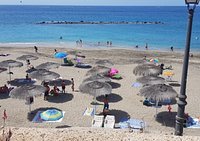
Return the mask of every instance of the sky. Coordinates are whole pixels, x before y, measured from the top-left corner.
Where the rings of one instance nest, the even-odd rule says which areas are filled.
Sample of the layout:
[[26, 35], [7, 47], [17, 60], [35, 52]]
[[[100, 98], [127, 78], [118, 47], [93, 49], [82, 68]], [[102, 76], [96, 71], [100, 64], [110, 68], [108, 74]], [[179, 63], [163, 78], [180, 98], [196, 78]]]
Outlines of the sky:
[[103, 5], [108, 6], [114, 5], [112, 6], [183, 6], [185, 5], [185, 1], [183, 0], [0, 0], [0, 5], [95, 5], [99, 6]]

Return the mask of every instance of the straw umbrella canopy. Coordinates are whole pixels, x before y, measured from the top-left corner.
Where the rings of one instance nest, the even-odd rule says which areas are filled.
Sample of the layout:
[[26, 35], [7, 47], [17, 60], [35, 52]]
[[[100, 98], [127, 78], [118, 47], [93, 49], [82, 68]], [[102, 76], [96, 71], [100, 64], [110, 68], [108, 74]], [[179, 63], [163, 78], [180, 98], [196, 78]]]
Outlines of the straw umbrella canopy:
[[[18, 87], [12, 90], [11, 91], [9, 95], [12, 98], [23, 100], [30, 100], [31, 96], [33, 98], [35, 96], [41, 96], [43, 92], [44, 93], [46, 89], [46, 88], [40, 85], [24, 85], [19, 87]], [[31, 103], [27, 103], [29, 104], [29, 112], [31, 112]]]
[[140, 65], [136, 66], [134, 70], [133, 71], [134, 74], [137, 75], [149, 76], [150, 75], [156, 76], [160, 74], [161, 72], [161, 68], [160, 67], [153, 64], [142, 64], [144, 65]]
[[47, 63], [43, 63], [35, 67], [37, 69], [44, 69], [49, 70], [50, 69], [57, 68], [61, 65], [60, 64], [52, 62], [45, 62]]
[[28, 97], [41, 96], [41, 94], [45, 92], [46, 88], [40, 85], [22, 85], [24, 86], [20, 86], [12, 90], [11, 90], [10, 94], [9, 94], [11, 98], [26, 100]]
[[[143, 96], [148, 99], [152, 100], [156, 102], [156, 107], [158, 106], [158, 102], [163, 102], [167, 100], [174, 100], [177, 96], [178, 95], [176, 91], [170, 86], [163, 84], [154, 84], [156, 85], [151, 85], [147, 87], [143, 87], [140, 91], [139, 95]], [[156, 116], [157, 114], [157, 107], [156, 109]]]
[[103, 59], [105, 60], [99, 60], [94, 63], [101, 66], [113, 66], [115, 64], [109, 60]]
[[37, 60], [39, 58], [37, 56], [29, 55], [23, 55], [19, 57], [18, 56], [17, 60]]
[[101, 66], [97, 66], [95, 67], [94, 67], [87, 72], [86, 75], [86, 76], [91, 75], [101, 74], [105, 75], [108, 74], [108, 73], [110, 69], [109, 67]]
[[51, 86], [57, 85], [55, 86], [62, 86], [62, 82], [63, 83], [66, 85], [70, 85], [71, 83], [71, 81], [70, 80], [62, 79], [55, 79], [57, 80], [52, 80], [47, 83]]
[[110, 94], [112, 90], [112, 86], [109, 84], [104, 82], [94, 81], [91, 81], [83, 83], [79, 86], [79, 90], [83, 93], [86, 93], [96, 97], [97, 96], [103, 95], [106, 94]]
[[140, 64], [138, 65], [143, 64], [149, 64], [151, 63], [146, 60], [137, 60], [133, 62], [136, 64]]
[[162, 101], [160, 102], [171, 99], [175, 99], [178, 94], [177, 93], [172, 87], [164, 84], [154, 84], [156, 85], [147, 86], [149, 87], [144, 87], [140, 90], [140, 94], [138, 94], [147, 98], [147, 99], [151, 99], [155, 101]]
[[33, 79], [35, 79], [43, 81], [43, 80], [47, 81], [55, 79], [61, 76], [57, 73], [43, 69], [39, 69], [34, 71], [30, 73], [29, 72], [29, 77]]
[[13, 60], [6, 60], [1, 62], [0, 61], [0, 66], [3, 67], [8, 67], [12, 68], [15, 67], [20, 67], [24, 65], [22, 64], [24, 63]]
[[20, 67], [24, 65], [22, 64], [24, 63], [13, 60], [6, 60], [1, 62], [0, 61], [0, 66], [3, 67], [8, 67], [9, 74], [9, 78], [11, 81], [11, 73], [10, 68], [16, 67]]
[[106, 82], [110, 82], [111, 80], [107, 77], [103, 76], [99, 74], [95, 74], [97, 75], [93, 75], [83, 80], [83, 82], [93, 81]]
[[7, 70], [6, 68], [0, 68], [0, 73], [1, 73]]
[[137, 78], [136, 81], [144, 85], [149, 85], [160, 84], [164, 84], [165, 83], [165, 79], [161, 77], [153, 76], [142, 76], [144, 77]]

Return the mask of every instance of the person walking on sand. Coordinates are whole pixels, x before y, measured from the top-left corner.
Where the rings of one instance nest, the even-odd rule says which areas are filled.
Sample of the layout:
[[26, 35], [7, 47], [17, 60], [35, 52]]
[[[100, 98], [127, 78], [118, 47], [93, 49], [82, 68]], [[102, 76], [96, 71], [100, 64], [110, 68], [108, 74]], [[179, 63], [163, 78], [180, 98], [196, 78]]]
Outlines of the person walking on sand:
[[35, 46], [34, 45], [35, 53], [39, 52], [38, 51], [38, 48]]
[[72, 83], [71, 87], [73, 92], [74, 92], [74, 80], [75, 79], [71, 78], [71, 85]]

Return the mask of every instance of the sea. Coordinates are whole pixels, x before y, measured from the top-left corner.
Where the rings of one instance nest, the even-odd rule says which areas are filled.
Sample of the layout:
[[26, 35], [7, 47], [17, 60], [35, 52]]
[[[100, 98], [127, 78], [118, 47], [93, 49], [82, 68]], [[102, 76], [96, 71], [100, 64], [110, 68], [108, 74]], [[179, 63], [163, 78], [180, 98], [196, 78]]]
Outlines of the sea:
[[[112, 43], [111, 47], [130, 48], [134, 48], [138, 45], [138, 48], [144, 48], [147, 43], [149, 49], [158, 49], [169, 50], [172, 45], [177, 50], [183, 50], [185, 47], [187, 28], [188, 18], [188, 10], [186, 6], [112, 6], [50, 6], [12, 5], [0, 5], [0, 44], [29, 44], [34, 43], [63, 44], [70, 44], [76, 46], [78, 41], [82, 40], [83, 44], [83, 47], [95, 47], [107, 46], [107, 41]], [[200, 8], [197, 6], [195, 10], [193, 21], [193, 28], [191, 40], [191, 50], [200, 50]], [[88, 22], [119, 22], [123, 21], [128, 22], [160, 22], [164, 24], [36, 24], [42, 21], [62, 21], [77, 22], [81, 21]]]

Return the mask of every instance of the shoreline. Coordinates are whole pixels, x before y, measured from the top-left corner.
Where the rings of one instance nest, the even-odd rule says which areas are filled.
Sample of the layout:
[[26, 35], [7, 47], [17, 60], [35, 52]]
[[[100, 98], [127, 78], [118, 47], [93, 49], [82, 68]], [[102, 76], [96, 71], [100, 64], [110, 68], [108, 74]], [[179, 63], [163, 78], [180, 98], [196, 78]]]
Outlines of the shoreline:
[[[151, 51], [162, 52], [181, 53], [183, 54], [184, 52], [184, 48], [182, 49], [178, 48], [174, 48], [174, 50], [173, 52], [170, 50], [170, 46], [169, 48], [160, 47], [162, 48], [156, 47], [152, 47], [150, 46], [148, 50], [146, 50], [144, 46], [142, 47], [137, 48], [132, 46], [125, 45], [111, 46], [101, 45], [99, 46], [95, 44], [92, 45], [88, 44], [83, 44], [83, 47], [76, 46], [76, 43], [74, 42], [59, 42], [61, 43], [55, 42], [26, 42], [2, 43], [0, 41], [0, 48], [9, 47], [16, 48], [14, 47], [18, 48], [22, 47], [27, 48], [27, 47], [30, 48], [36, 46], [44, 48], [60, 48], [83, 49], [94, 50], [111, 49], [123, 49], [127, 50], [142, 51]], [[200, 54], [200, 49], [190, 49], [190, 53], [195, 54]]]

